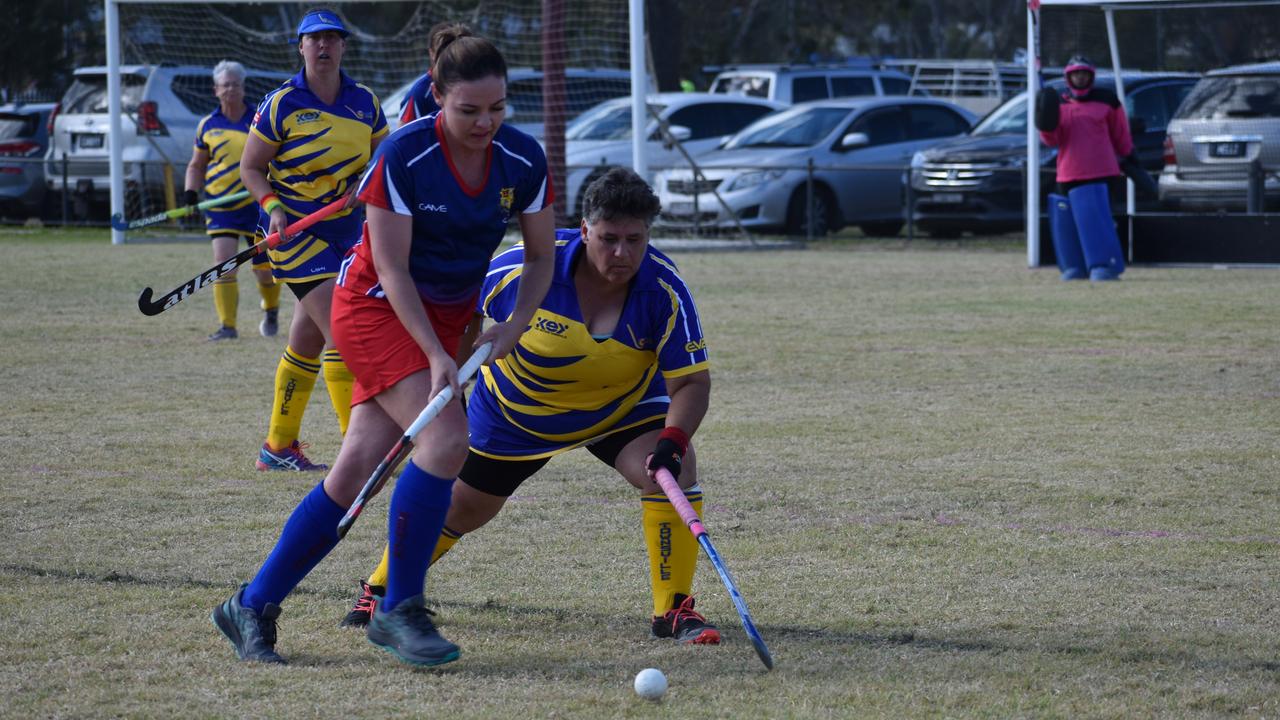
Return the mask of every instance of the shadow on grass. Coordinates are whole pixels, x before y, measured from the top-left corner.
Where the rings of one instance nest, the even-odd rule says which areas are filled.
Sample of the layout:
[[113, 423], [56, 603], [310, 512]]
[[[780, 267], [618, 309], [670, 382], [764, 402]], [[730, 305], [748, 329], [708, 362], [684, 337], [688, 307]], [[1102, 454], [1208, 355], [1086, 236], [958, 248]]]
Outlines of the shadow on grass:
[[[816, 646], [828, 646], [846, 655], [854, 648], [908, 647], [925, 652], [956, 654], [1056, 654], [1095, 657], [1131, 664], [1170, 664], [1214, 670], [1280, 672], [1280, 660], [1255, 660], [1200, 656], [1188, 651], [1160, 651], [1065, 642], [1042, 642], [1033, 638], [1025, 642], [975, 639], [969, 640], [925, 636], [909, 630], [887, 630], [883, 632], [845, 632], [819, 627], [757, 625], [776, 657], [780, 648], [783, 654], [778, 664], [784, 669], [787, 647], [811, 646], [808, 650], [797, 652], [797, 656], [811, 656]], [[585, 611], [579, 608], [560, 608], [512, 604], [491, 599], [480, 602], [439, 601], [428, 604], [445, 609], [463, 610], [479, 615], [502, 615], [562, 624], [567, 628], [585, 624], [596, 630], [617, 630], [622, 638], [637, 626], [635, 617]], [[228, 592], [235, 589], [224, 582], [194, 578], [146, 577], [112, 570], [98, 574], [9, 563], [0, 565], [0, 573], [61, 580], [162, 588], [187, 587]], [[303, 654], [292, 657], [291, 664], [333, 667], [367, 662], [366, 656], [336, 657]], [[541, 673], [547, 661], [545, 655], [533, 654], [526, 658], [508, 657], [501, 667], [493, 666], [495, 672], [510, 673], [514, 666], [528, 665], [531, 672]], [[291, 594], [350, 602], [350, 593], [299, 586]], [[733, 617], [720, 621], [721, 629], [734, 645], [750, 646], [749, 642]], [[802, 670], [807, 675], [843, 676], [846, 671], [841, 662], [806, 666]], [[467, 669], [474, 672], [485, 666], [470, 665]], [[417, 668], [422, 671], [437, 672], [440, 668]]]

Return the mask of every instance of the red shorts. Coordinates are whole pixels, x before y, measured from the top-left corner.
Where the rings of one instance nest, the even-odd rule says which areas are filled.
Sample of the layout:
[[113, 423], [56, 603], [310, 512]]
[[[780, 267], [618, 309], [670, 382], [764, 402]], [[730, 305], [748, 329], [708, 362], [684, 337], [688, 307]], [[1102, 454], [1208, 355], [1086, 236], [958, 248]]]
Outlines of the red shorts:
[[[331, 318], [331, 330], [336, 347], [355, 378], [352, 400], [353, 407], [378, 395], [413, 373], [430, 368], [428, 358], [400, 321], [389, 301], [353, 292], [341, 286], [336, 286], [333, 295]], [[468, 302], [446, 306], [439, 306], [423, 303], [433, 330], [446, 352], [455, 357], [461, 337], [475, 313], [475, 297]]]

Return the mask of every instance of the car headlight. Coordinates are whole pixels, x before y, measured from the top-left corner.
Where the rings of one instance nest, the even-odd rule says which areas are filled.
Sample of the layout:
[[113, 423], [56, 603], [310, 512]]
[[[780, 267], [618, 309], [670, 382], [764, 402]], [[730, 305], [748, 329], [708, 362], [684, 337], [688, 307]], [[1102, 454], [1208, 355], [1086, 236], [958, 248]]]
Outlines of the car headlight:
[[747, 189], [781, 177], [784, 173], [780, 170], [756, 170], [743, 173], [735, 178], [727, 187], [725, 191], [733, 191]]
[[926, 160], [925, 155], [922, 151], [916, 151], [912, 157], [910, 165], [913, 169], [919, 168], [923, 166]]

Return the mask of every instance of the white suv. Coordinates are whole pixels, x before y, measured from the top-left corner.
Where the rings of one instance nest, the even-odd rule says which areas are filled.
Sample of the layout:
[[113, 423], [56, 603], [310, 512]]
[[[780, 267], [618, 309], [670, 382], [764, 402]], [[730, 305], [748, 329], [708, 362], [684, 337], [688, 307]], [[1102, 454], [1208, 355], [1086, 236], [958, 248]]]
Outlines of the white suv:
[[792, 65], [762, 64], [758, 65], [735, 65], [722, 68], [710, 83], [709, 92], [747, 95], [789, 104], [838, 97], [900, 95], [912, 94], [923, 97], [929, 94], [920, 90], [911, 93], [912, 79], [905, 73], [866, 66], [830, 65]]
[[[131, 216], [163, 209], [166, 183], [180, 194], [186, 165], [190, 160], [197, 121], [218, 106], [212, 91], [212, 67], [129, 65], [121, 67], [122, 147], [126, 193], [126, 214]], [[106, 66], [78, 68], [55, 113], [45, 161], [45, 177], [49, 191], [71, 193], [78, 216], [84, 216], [108, 201], [110, 189], [107, 72]], [[250, 108], [269, 91], [291, 76], [285, 73], [249, 69], [246, 79], [246, 102]]]

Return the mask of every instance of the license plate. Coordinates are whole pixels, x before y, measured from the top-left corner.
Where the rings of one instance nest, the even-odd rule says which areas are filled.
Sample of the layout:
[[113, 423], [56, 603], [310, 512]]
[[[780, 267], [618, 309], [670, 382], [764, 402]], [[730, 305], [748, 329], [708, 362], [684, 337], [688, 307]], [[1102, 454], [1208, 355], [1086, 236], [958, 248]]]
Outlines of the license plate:
[[104, 141], [104, 135], [98, 134], [81, 134], [79, 137], [79, 147], [87, 149], [98, 149], [103, 147]]
[[1244, 156], [1245, 152], [1245, 143], [1241, 142], [1217, 142], [1210, 145], [1210, 156], [1217, 158], [1239, 158]]
[[964, 195], [961, 193], [934, 193], [930, 198], [931, 201], [937, 203], [956, 204], [964, 202]]
[[666, 210], [670, 215], [691, 215], [693, 212], [693, 205], [691, 202], [683, 201], [674, 202], [668, 203]]

